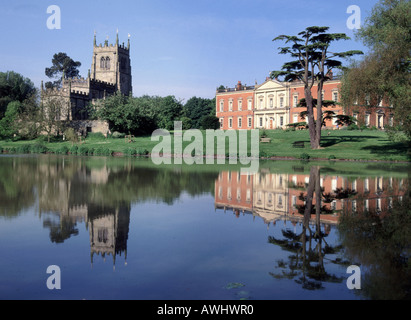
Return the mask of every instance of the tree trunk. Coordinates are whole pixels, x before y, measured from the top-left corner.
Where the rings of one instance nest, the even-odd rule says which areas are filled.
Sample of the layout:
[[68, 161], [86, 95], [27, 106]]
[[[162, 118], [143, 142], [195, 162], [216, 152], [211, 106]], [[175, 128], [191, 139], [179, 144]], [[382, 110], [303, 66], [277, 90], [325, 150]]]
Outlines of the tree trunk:
[[312, 149], [317, 149], [316, 135], [316, 131], [314, 113], [313, 97], [312, 96], [311, 90], [308, 86], [306, 87], [305, 88], [305, 95], [307, 111], [307, 117], [309, 132], [310, 140], [310, 144]]

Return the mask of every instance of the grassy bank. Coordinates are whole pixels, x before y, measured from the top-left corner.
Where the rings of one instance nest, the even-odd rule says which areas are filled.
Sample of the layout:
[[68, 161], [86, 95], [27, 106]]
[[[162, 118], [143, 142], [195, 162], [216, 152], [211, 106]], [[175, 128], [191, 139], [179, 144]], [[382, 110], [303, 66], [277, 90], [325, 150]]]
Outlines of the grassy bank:
[[[308, 160], [324, 159], [329, 160], [349, 160], [410, 161], [410, 153], [407, 145], [400, 143], [392, 143], [384, 132], [375, 130], [357, 131], [338, 130], [332, 131], [323, 131], [322, 144], [323, 149], [311, 151], [310, 147], [308, 131], [297, 131], [265, 130], [267, 135], [272, 141], [265, 143], [260, 143], [260, 156], [264, 158], [282, 159], [289, 158]], [[79, 143], [74, 143], [57, 139], [48, 143], [44, 137], [29, 141], [0, 141], [0, 152], [7, 153], [45, 153], [91, 155], [146, 155], [150, 153], [153, 147], [160, 142], [152, 141], [150, 136], [133, 138], [131, 142], [124, 138], [106, 138], [97, 134], [93, 134]], [[304, 147], [297, 148], [292, 145], [297, 141], [304, 141]], [[191, 142], [183, 142], [183, 148], [187, 145]], [[247, 142], [250, 147], [250, 137]]]

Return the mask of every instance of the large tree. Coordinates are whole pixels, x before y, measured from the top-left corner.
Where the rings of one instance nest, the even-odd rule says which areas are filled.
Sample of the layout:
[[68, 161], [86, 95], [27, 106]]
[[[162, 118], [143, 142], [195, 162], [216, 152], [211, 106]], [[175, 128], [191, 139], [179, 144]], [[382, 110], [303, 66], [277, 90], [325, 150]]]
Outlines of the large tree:
[[0, 120], [5, 114], [9, 103], [15, 101], [22, 102], [37, 92], [32, 81], [28, 78], [26, 78], [20, 74], [12, 71], [6, 72], [0, 72]]
[[[342, 62], [336, 58], [345, 58], [363, 53], [357, 50], [353, 50], [342, 52], [331, 52], [329, 49], [332, 42], [340, 40], [346, 40], [350, 39], [345, 33], [327, 33], [330, 27], [323, 27], [313, 26], [307, 28], [296, 36], [290, 35], [281, 35], [272, 40], [275, 41], [281, 40], [292, 45], [279, 48], [279, 54], [289, 54], [294, 60], [285, 63], [280, 71], [275, 71], [271, 72], [271, 77], [276, 78], [283, 75], [285, 81], [293, 81], [298, 80], [304, 82], [304, 92], [307, 111], [307, 115], [310, 138], [311, 149], [320, 149], [322, 119], [323, 121], [323, 105], [322, 94], [324, 82], [330, 79], [329, 74], [335, 68], [341, 68]], [[317, 102], [315, 104], [312, 90], [315, 84], [317, 88]], [[315, 107], [317, 111], [315, 116]]]
[[46, 82], [45, 86], [48, 88], [53, 87], [60, 87], [62, 78], [75, 78], [79, 76], [79, 72], [78, 68], [82, 65], [79, 61], [75, 61], [71, 58], [65, 53], [60, 52], [53, 55], [52, 62], [52, 66], [49, 68], [45, 68], [45, 73], [48, 78], [57, 79], [53, 82]]
[[215, 99], [210, 99], [198, 97], [194, 96], [188, 100], [185, 104], [183, 109], [185, 117], [192, 119], [192, 128], [200, 129], [202, 126], [202, 118], [209, 115], [215, 115]]
[[341, 91], [343, 104], [347, 107], [357, 104], [367, 107], [377, 106], [383, 100], [392, 106], [397, 123], [402, 123], [409, 140], [411, 141], [411, 56], [411, 2], [404, 0], [381, 0], [373, 9], [371, 14], [366, 20], [364, 25], [356, 32], [356, 38], [362, 41], [371, 50], [362, 61], [352, 63], [351, 67], [346, 70], [343, 78]]

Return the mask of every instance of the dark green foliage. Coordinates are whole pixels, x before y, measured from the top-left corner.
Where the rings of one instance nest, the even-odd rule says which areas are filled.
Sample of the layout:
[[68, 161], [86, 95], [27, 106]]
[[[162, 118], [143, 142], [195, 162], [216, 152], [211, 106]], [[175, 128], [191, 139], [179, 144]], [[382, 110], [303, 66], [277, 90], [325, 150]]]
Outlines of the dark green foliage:
[[308, 160], [310, 159], [310, 155], [306, 153], [302, 153], [298, 158], [302, 160]]
[[75, 78], [79, 76], [79, 72], [78, 68], [82, 65], [79, 61], [75, 61], [69, 57], [66, 53], [59, 52], [53, 55], [52, 62], [52, 66], [49, 68], [45, 68], [45, 73], [47, 77], [57, 79], [53, 82], [47, 82], [45, 87], [59, 87], [61, 84], [61, 79], [64, 74], [64, 78]]
[[[295, 60], [284, 63], [281, 71], [275, 71], [271, 72], [271, 77], [276, 78], [280, 76], [284, 77], [284, 81], [290, 82], [296, 80], [302, 81], [304, 85], [305, 95], [305, 105], [307, 109], [307, 117], [311, 148], [316, 149], [320, 149], [321, 133], [321, 129], [324, 119], [331, 116], [330, 114], [323, 116], [323, 108], [328, 102], [321, 99], [324, 82], [330, 79], [329, 75], [333, 68], [341, 68], [342, 62], [338, 59], [351, 57], [362, 52], [353, 50], [342, 52], [332, 52], [329, 50], [332, 42], [342, 40], [347, 40], [351, 38], [342, 33], [327, 33], [330, 27], [324, 27], [312, 26], [305, 29], [296, 36], [281, 35], [272, 40], [275, 41], [283, 41], [287, 44], [291, 43], [292, 46], [280, 47], [280, 54], [288, 54]], [[318, 98], [315, 102], [311, 91], [315, 83], [317, 87], [317, 96]], [[314, 108], [317, 108], [317, 114], [316, 119], [314, 116]]]
[[220, 125], [219, 118], [218, 118], [214, 115], [207, 115], [203, 117], [202, 117], [200, 121], [201, 125], [201, 129], [205, 130], [210, 129], [211, 129], [215, 130], [220, 128]]
[[136, 98], [125, 96], [119, 92], [103, 101], [102, 105], [95, 109], [93, 113], [96, 117], [109, 122], [110, 130], [138, 136], [139, 135], [150, 135], [157, 127], [157, 118], [159, 113], [161, 98], [145, 96], [138, 98]]
[[64, 145], [60, 147], [56, 150], [57, 155], [58, 154], [64, 154], [62, 155], [68, 154], [69, 150], [70, 149], [66, 146]]
[[77, 145], [73, 145], [69, 150], [70, 154], [77, 154], [78, 148], [78, 146]]
[[41, 153], [47, 153], [49, 151], [47, 147], [41, 144], [37, 143], [35, 144], [30, 145], [30, 153], [38, 154]]
[[173, 96], [168, 96], [161, 99], [160, 108], [158, 115], [158, 122], [157, 126], [162, 129], [170, 130], [174, 130], [174, 122], [180, 119], [182, 115], [183, 111], [183, 106], [180, 101], [179, 101]]
[[137, 155], [137, 150], [134, 148], [127, 148], [123, 151], [124, 155], [133, 156]]
[[[202, 129], [202, 118], [209, 115], [215, 115], [215, 99], [208, 99], [197, 97], [191, 97], [186, 103], [183, 108], [184, 112], [184, 116], [191, 119], [192, 123], [190, 128], [197, 129]], [[184, 127], [184, 121], [183, 124]]]
[[21, 103], [18, 101], [12, 101], [14, 102], [10, 102], [7, 106], [7, 109], [4, 116], [0, 121], [0, 138], [10, 138], [19, 132], [18, 131], [15, 122], [17, 120], [19, 113], [21, 109]]
[[113, 154], [113, 151], [106, 147], [98, 147], [98, 148], [91, 150], [93, 151], [88, 153], [91, 154], [92, 154], [100, 156], [109, 156]]
[[35, 94], [36, 90], [33, 83], [30, 79], [24, 77], [20, 74], [12, 71], [6, 72], [0, 72], [0, 120], [5, 114], [6, 110], [9, 103], [13, 101], [17, 101], [22, 102], [27, 99], [34, 94]]

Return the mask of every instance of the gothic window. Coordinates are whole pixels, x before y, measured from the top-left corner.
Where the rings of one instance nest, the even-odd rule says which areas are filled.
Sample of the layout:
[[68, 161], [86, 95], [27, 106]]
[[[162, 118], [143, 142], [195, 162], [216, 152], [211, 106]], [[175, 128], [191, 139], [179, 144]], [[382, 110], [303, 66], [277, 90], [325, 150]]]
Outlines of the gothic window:
[[110, 59], [111, 58], [107, 57], [106, 58], [105, 68], [109, 70], [110, 68]]
[[104, 69], [105, 67], [105, 59], [103, 56], [100, 61], [100, 68]]

